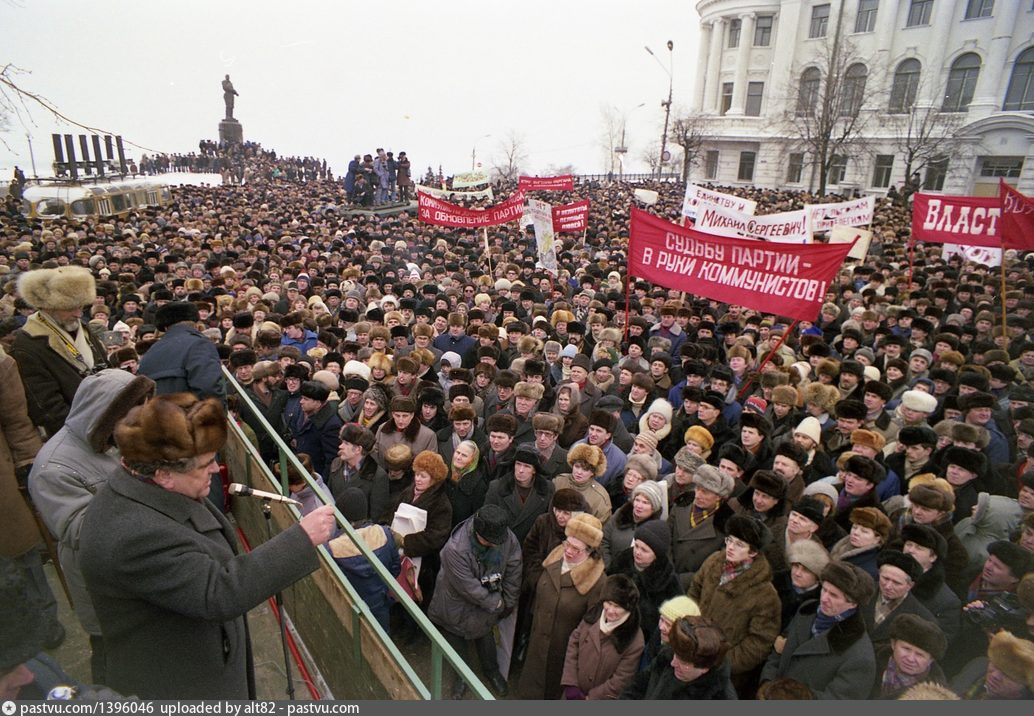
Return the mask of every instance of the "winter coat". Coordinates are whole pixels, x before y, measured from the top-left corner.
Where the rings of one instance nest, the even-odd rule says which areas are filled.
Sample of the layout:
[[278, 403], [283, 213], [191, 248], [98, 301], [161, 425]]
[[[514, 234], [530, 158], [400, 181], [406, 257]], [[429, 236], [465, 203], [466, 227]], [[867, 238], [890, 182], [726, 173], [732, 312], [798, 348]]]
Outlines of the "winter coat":
[[[389, 628], [389, 611], [390, 605], [389, 590], [371, 563], [347, 534], [342, 534], [328, 543], [328, 549], [340, 569], [359, 595], [365, 602], [386, 632]], [[379, 525], [368, 525], [356, 528], [357, 534], [393, 576], [397, 578], [401, 570], [401, 563], [394, 538], [389, 528]]]
[[854, 564], [870, 574], [874, 580], [878, 582], [878, 574], [877, 555], [884, 547], [880, 543], [875, 546], [860, 548], [855, 548], [850, 543], [850, 536], [848, 535], [836, 543], [830, 551], [830, 557]]
[[680, 495], [670, 509], [668, 521], [672, 534], [672, 559], [681, 584], [684, 588], [688, 588], [693, 576], [709, 556], [722, 547], [725, 539], [724, 526], [733, 513], [726, 503], [722, 503], [714, 515], [693, 527], [691, 523], [692, 508], [695, 492], [689, 492]]
[[781, 653], [771, 652], [761, 674], [761, 682], [783, 677], [795, 679], [806, 685], [817, 699], [833, 699], [840, 700], [863, 699], [868, 696], [876, 674], [874, 649], [865, 629], [864, 619], [857, 612], [817, 636], [812, 636], [811, 629], [816, 617], [819, 602], [817, 600], [803, 605], [788, 628], [786, 642]]
[[278, 458], [278, 449], [275, 441], [261, 424], [258, 414], [272, 427], [275, 434], [289, 444], [289, 438], [290, 432], [284, 422], [283, 414], [287, 403], [288, 394], [285, 390], [275, 389], [271, 392], [268, 404], [261, 399], [251, 386], [245, 389], [248, 398], [255, 404], [257, 410], [254, 412], [241, 401], [241, 419], [254, 430], [259, 442], [259, 450], [263, 460], [267, 462]]
[[522, 503], [517, 491], [515, 478], [511, 475], [494, 480], [489, 485], [483, 504], [494, 504], [503, 508], [507, 513], [509, 529], [513, 532], [519, 543], [523, 545], [526, 537], [532, 529], [538, 517], [548, 510], [554, 493], [553, 482], [541, 476], [535, 476], [531, 491]]
[[[882, 694], [882, 686], [883, 678], [892, 654], [888, 651], [877, 657], [876, 680], [872, 691], [869, 696], [869, 700], [897, 700], [908, 688], [896, 689], [886, 695]], [[931, 665], [928, 673], [921, 683], [931, 683], [947, 687], [949, 683], [940, 665], [935, 660]]]
[[371, 457], [367, 455], [363, 459], [358, 469], [346, 478], [344, 472], [341, 459], [337, 457], [331, 462], [327, 482], [328, 487], [336, 500], [349, 488], [357, 488], [363, 492], [367, 499], [368, 513], [376, 523], [391, 507], [389, 487], [389, 479], [386, 471]]
[[586, 613], [600, 602], [607, 579], [601, 558], [589, 557], [562, 575], [563, 546], [559, 545], [543, 561], [544, 569], [537, 582], [532, 608], [532, 624], [527, 656], [519, 682], [519, 697], [523, 699], [558, 699], [561, 694], [561, 678], [570, 636]]
[[934, 563], [915, 583], [911, 592], [935, 618], [948, 640], [949, 644], [955, 639], [961, 629], [961, 602], [957, 595], [944, 583], [944, 567], [938, 563]]
[[669, 557], [665, 555], [658, 555], [653, 564], [641, 571], [635, 567], [633, 549], [629, 548], [617, 553], [608, 569], [608, 575], [623, 574], [631, 578], [639, 591], [639, 624], [647, 643], [658, 630], [661, 604], [671, 598], [683, 593]]
[[568, 471], [570, 467], [567, 462], [567, 457], [568, 451], [564, 449], [557, 443], [553, 449], [548, 459], [542, 460], [540, 455], [540, 464], [538, 468], [538, 474], [551, 481], [555, 477], [560, 474]]
[[565, 538], [565, 530], [559, 526], [553, 513], [551, 499], [550, 506], [546, 512], [536, 518], [531, 529], [522, 543], [523, 576], [522, 591], [526, 593], [533, 593], [543, 570], [543, 561]]
[[291, 426], [294, 444], [293, 448], [296, 453], [304, 453], [310, 456], [313, 471], [321, 475], [327, 474], [327, 470], [338, 451], [340, 443], [339, 435], [342, 424], [332, 404], [326, 402], [312, 415], [307, 417], [300, 413], [296, 423]]
[[[520, 546], [512, 532], [507, 531], [505, 542], [497, 548], [501, 551], [501, 560], [497, 567], [499, 571], [489, 570], [486, 564], [478, 560], [472, 545], [474, 538], [474, 518], [470, 517], [455, 527], [440, 554], [440, 566], [433, 598], [427, 616], [441, 628], [471, 641], [488, 635], [506, 610], [515, 608], [520, 594], [522, 567]], [[493, 575], [499, 578], [490, 586], [485, 582]]]
[[[408, 440], [403, 432], [396, 430], [389, 432], [384, 430], [387, 420], [376, 431], [375, 448], [370, 454], [384, 467], [384, 457], [390, 448], [398, 444], [408, 444], [414, 456], [425, 450], [435, 452], [437, 447], [437, 440], [434, 432], [421, 424], [413, 441]], [[388, 421], [392, 420], [389, 415]]]
[[575, 408], [570, 414], [564, 416], [563, 427], [556, 443], [561, 447], [567, 450], [577, 441], [585, 437], [588, 427], [588, 417]]
[[[928, 525], [943, 536], [948, 546], [947, 556], [942, 565], [944, 569], [944, 581], [960, 599], [965, 597], [972, 577], [968, 571], [969, 555], [965, 547], [956, 533], [951, 517], [944, 517], [937, 522]], [[898, 538], [889, 543], [888, 547], [894, 549], [901, 549], [904, 541]], [[902, 520], [901, 527], [913, 522], [910, 514]]]
[[403, 555], [410, 557], [423, 557], [417, 581], [426, 601], [431, 598], [434, 590], [439, 562], [439, 552], [448, 540], [452, 526], [452, 507], [445, 490], [444, 482], [431, 485], [417, 500], [413, 499], [414, 487], [412, 483], [401, 492], [387, 522], [391, 523], [400, 503], [404, 502], [427, 511], [427, 523], [424, 530], [404, 536], [399, 545]]
[[59, 560], [72, 596], [77, 617], [88, 634], [100, 635], [100, 627], [86, 588], [79, 563], [80, 532], [86, 509], [102, 484], [119, 469], [119, 453], [111, 440], [116, 422], [126, 409], [126, 402], [138, 397], [127, 387], [136, 380], [136, 376], [120, 369], [105, 369], [84, 382], [62, 429], [49, 440], [37, 454], [29, 479], [29, 490], [44, 522], [57, 540]]
[[793, 586], [790, 571], [786, 570], [774, 574], [773, 585], [776, 589], [781, 603], [781, 618], [780, 633], [784, 632], [801, 606], [806, 602], [818, 599], [820, 595], [821, 583], [817, 583], [814, 587], [802, 593], [798, 592]]
[[190, 392], [201, 398], [216, 397], [222, 399], [225, 393], [219, 355], [215, 345], [194, 327], [186, 324], [174, 324], [140, 359], [138, 373], [149, 377], [157, 383], [156, 393], [160, 395], [178, 392]]
[[929, 622], [936, 622], [935, 618], [913, 594], [909, 593], [893, 611], [879, 624], [875, 624], [875, 608], [880, 596], [877, 588], [876, 595], [865, 605], [858, 608], [864, 620], [875, 653], [879, 657], [890, 651], [890, 640], [891, 624], [896, 617], [903, 614], [911, 614], [922, 618]]
[[485, 473], [483, 465], [479, 464], [471, 471], [463, 475], [457, 482], [448, 477], [444, 481], [446, 494], [452, 506], [452, 526], [454, 527], [473, 515], [484, 503], [488, 491], [489, 481]]
[[737, 700], [737, 694], [731, 683], [729, 662], [728, 658], [719, 666], [710, 670], [690, 683], [679, 681], [675, 676], [672, 665], [673, 653], [671, 647], [665, 644], [645, 670], [639, 672], [621, 695], [622, 700], [689, 700], [693, 701], [714, 700]]
[[581, 493], [589, 507], [589, 512], [603, 523], [606, 524], [612, 513], [610, 496], [606, 489], [595, 479], [590, 480], [587, 484], [580, 486], [575, 483], [571, 473], [563, 473], [554, 478], [553, 483], [555, 491], [565, 488], [574, 489]]
[[971, 575], [980, 571], [988, 555], [987, 548], [992, 542], [1000, 540], [1009, 540], [1012, 533], [1019, 528], [1024, 514], [1016, 499], [980, 492], [978, 498], [976, 511], [970, 516], [965, 517], [955, 525], [954, 532], [965, 549], [969, 557], [966, 573]]
[[[632, 546], [636, 528], [646, 522], [637, 523], [634, 521], [631, 502], [626, 502], [616, 510], [609, 520], [604, 525], [604, 535], [601, 547], [601, 552], [605, 565], [609, 569], [614, 558], [618, 554]], [[660, 512], [656, 516], [649, 517], [646, 521], [659, 518]]]
[[688, 595], [696, 601], [703, 615], [711, 618], [722, 630], [730, 646], [729, 657], [732, 675], [747, 673], [764, 662], [779, 631], [781, 616], [781, 605], [775, 587], [771, 584], [772, 576], [771, 567], [760, 553], [746, 571], [724, 584], [719, 584], [725, 562], [725, 554], [723, 549], [708, 558], [694, 576]]
[[[16, 361], [26, 397], [29, 417], [34, 425], [43, 429], [47, 437], [54, 435], [63, 425], [79, 384], [91, 371], [64, 357], [64, 352], [50, 346], [52, 342], [59, 346], [58, 338], [41, 323], [34, 320], [35, 314], [26, 321], [23, 328], [15, 332], [9, 355]], [[79, 330], [84, 332], [92, 350], [94, 363], [93, 372], [107, 367], [106, 353], [103, 347], [83, 323]]]
[[320, 566], [318, 556], [302, 526], [295, 523], [251, 553], [239, 554], [233, 528], [209, 499], [195, 500], [142, 481], [120, 469], [98, 490], [83, 520], [81, 535], [81, 566], [105, 640], [107, 685], [120, 693], [136, 695], [143, 699], [255, 699], [255, 684], [246, 613]]
[[573, 632], [568, 642], [561, 682], [562, 686], [574, 686], [580, 688], [587, 700], [617, 699], [636, 673], [644, 647], [644, 640], [637, 615], [631, 614], [628, 619], [605, 636], [600, 627], [602, 604], [588, 612]]
[[41, 446], [39, 434], [29, 417], [25, 392], [16, 362], [0, 348], [0, 427], [2, 434], [0, 441], [0, 520], [4, 525], [0, 533], [0, 555], [7, 557], [19, 557], [40, 543], [42, 538], [35, 519], [19, 487], [15, 469], [31, 465]]

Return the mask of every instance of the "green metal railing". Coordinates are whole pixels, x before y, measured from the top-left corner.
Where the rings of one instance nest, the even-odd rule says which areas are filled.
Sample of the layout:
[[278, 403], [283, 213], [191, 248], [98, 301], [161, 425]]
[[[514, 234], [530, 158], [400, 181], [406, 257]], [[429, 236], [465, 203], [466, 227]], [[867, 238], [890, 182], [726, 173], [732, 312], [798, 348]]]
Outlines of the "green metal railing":
[[[361, 635], [364, 624], [374, 633], [404, 676], [423, 699], [442, 699], [443, 659], [447, 661], [478, 697], [485, 700], [494, 700], [493, 696], [427, 617], [355, 531], [339, 510], [334, 509], [337, 523], [371, 564], [380, 578], [430, 641], [431, 684], [429, 689], [406, 657], [402, 654], [340, 569], [324, 544], [318, 548], [322, 562], [352, 600], [352, 628], [353, 656], [357, 663], [362, 663]], [[227, 389], [237, 395], [240, 402], [240, 411], [249, 410], [256, 416], [261, 426], [276, 443], [280, 468], [280, 482], [264, 463], [254, 445], [247, 439], [239, 426], [229, 419], [230, 428], [248, 449], [269, 482], [280, 487], [281, 494], [288, 495], [288, 466], [292, 465], [325, 504], [331, 504], [290, 449], [272, 428], [225, 366], [223, 371]], [[302, 516], [296, 506], [286, 505], [297, 520]], [[250, 483], [252, 476], [249, 471], [244, 478]]]

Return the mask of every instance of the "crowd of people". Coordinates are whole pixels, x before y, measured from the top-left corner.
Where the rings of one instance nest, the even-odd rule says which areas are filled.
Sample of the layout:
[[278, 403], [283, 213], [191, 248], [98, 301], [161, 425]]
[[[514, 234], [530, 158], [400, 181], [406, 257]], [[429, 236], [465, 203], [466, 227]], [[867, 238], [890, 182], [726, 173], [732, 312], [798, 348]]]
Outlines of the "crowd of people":
[[[291, 472], [288, 483], [310, 522], [280, 545], [290, 553], [323, 542], [393, 639], [412, 645], [420, 636], [350, 538], [313, 525], [333, 503], [497, 695], [529, 699], [1030, 699], [1034, 691], [1034, 278], [1029, 257], [1005, 252], [1006, 292], [996, 270], [921, 245], [909, 261], [909, 209], [901, 202], [878, 200], [869, 255], [842, 268], [810, 322], [667, 289], [627, 275], [628, 217], [636, 186], [619, 182], [582, 183], [545, 200], [592, 202], [585, 235], [558, 236], [558, 276], [537, 266], [535, 236], [510, 224], [479, 231], [431, 226], [404, 212], [375, 218], [325, 210], [327, 206], [404, 201], [409, 175], [388, 153], [356, 157], [342, 181], [295, 182], [267, 171], [276, 156], [254, 147], [242, 159], [255, 178], [239, 186], [180, 186], [170, 205], [117, 217], [41, 224], [8, 215], [0, 226], [1, 342], [20, 402], [10, 411], [46, 443], [14, 442], [3, 472], [4, 512], [29, 513], [16, 491], [27, 489], [54, 538], [94, 652], [93, 681], [144, 697], [243, 694], [241, 661], [222, 686], [196, 677], [211, 633], [194, 622], [177, 637], [177, 619], [214, 619], [233, 626], [248, 598], [234, 591], [227, 606], [180, 614], [192, 583], [186, 564], [148, 573], [129, 613], [118, 591], [143, 574], [145, 550], [133, 548], [120, 569], [104, 550], [139, 540], [119, 500], [155, 501], [153, 487], [224, 506], [222, 492], [206, 489], [222, 439], [209, 433], [224, 403], [267, 462], [276, 463], [278, 436], [297, 453], [309, 474]], [[759, 214], [790, 210], [821, 199], [795, 190], [718, 187], [757, 202]], [[38, 577], [38, 530], [23, 518], [21, 542], [4, 546]], [[680, 216], [683, 186], [654, 181], [659, 201], [646, 209], [674, 222]], [[426, 527], [406, 532], [394, 518], [403, 504], [425, 511]], [[153, 683], [148, 649], [183, 652]], [[314, 566], [308, 557], [267, 578], [290, 582]], [[59, 643], [60, 627], [50, 615], [36, 645]], [[36, 578], [36, 601], [53, 612], [53, 594]], [[497, 651], [494, 631], [513, 630], [512, 649]], [[162, 455], [160, 435], [192, 435]], [[148, 615], [147, 630], [128, 629], [129, 621]], [[449, 693], [459, 699], [466, 689], [457, 675]], [[227, 390], [220, 366], [230, 369], [237, 385]], [[497, 182], [497, 197], [517, 188]], [[242, 585], [260, 576], [243, 568]], [[358, 188], [376, 176], [375, 192]]]
[[263, 149], [260, 143], [249, 141], [239, 144], [210, 140], [200, 140], [198, 153], [142, 155], [139, 165], [131, 164], [130, 173], [153, 176], [171, 172], [214, 173], [222, 175], [224, 185], [241, 184], [261, 178], [266, 181], [284, 181], [302, 183], [334, 180], [333, 169], [327, 165], [326, 160], [312, 157], [288, 157], [278, 156], [275, 150]]

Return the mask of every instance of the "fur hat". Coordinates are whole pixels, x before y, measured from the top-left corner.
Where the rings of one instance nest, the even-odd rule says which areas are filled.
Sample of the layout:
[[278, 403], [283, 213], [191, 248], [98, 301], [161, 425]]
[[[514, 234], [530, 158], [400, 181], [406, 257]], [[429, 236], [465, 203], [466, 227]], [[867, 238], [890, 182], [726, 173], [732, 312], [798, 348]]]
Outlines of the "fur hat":
[[990, 440], [990, 435], [986, 428], [980, 426], [962, 422], [955, 421], [951, 421], [950, 426], [950, 435], [953, 441], [972, 443], [976, 445], [978, 450], [983, 450], [988, 444]]
[[599, 601], [610, 601], [620, 606], [631, 613], [638, 613], [640, 594], [638, 588], [632, 578], [622, 574], [615, 574], [608, 577]]
[[475, 533], [483, 539], [493, 545], [502, 545], [506, 540], [508, 529], [508, 515], [505, 509], [495, 503], [487, 503], [478, 509], [473, 518], [473, 528]]
[[514, 396], [521, 398], [530, 399], [536, 401], [540, 401], [544, 393], [544, 386], [539, 383], [533, 383], [522, 381], [517, 383], [514, 389]]
[[935, 447], [938, 441], [938, 437], [935, 431], [927, 425], [920, 426], [908, 426], [902, 427], [898, 434], [898, 442], [906, 446], [917, 445], [923, 445], [931, 447]]
[[669, 556], [671, 544], [671, 531], [666, 521], [658, 519], [650, 519], [636, 528], [634, 532], [634, 538], [644, 543], [654, 552], [658, 559], [663, 560]]
[[979, 451], [957, 446], [951, 446], [945, 451], [944, 464], [946, 466], [954, 464], [976, 475], [982, 474], [986, 466], [986, 457]]
[[693, 484], [715, 493], [719, 495], [722, 499], [728, 498], [735, 487], [735, 480], [724, 472], [713, 466], [704, 464], [697, 469], [692, 479]]
[[939, 560], [944, 560], [947, 555], [947, 541], [937, 530], [932, 527], [915, 523], [909, 523], [902, 527], [900, 535], [903, 544], [910, 541], [921, 547], [931, 550]]
[[1034, 573], [1025, 576], [1020, 582], [1017, 588], [1016, 593], [1021, 605], [1029, 612], [1034, 612]]
[[1028, 640], [1019, 638], [1002, 629], [992, 637], [988, 649], [988, 658], [997, 668], [1012, 680], [1022, 684], [1029, 690], [1034, 690], [1034, 643]]
[[822, 571], [820, 579], [823, 583], [828, 582], [842, 591], [848, 600], [859, 606], [867, 604], [874, 594], [875, 588], [873, 579], [868, 572], [853, 564], [838, 560], [832, 560]]
[[887, 565], [898, 568], [907, 575], [915, 583], [923, 574], [923, 570], [920, 564], [911, 556], [897, 549], [884, 549], [877, 556], [877, 566], [880, 567]]
[[772, 534], [768, 527], [758, 519], [742, 514], [734, 514], [726, 523], [726, 534], [747, 543], [755, 552], [760, 552], [772, 541]]
[[847, 461], [845, 467], [846, 471], [852, 473], [874, 485], [878, 485], [886, 476], [886, 472], [882, 465], [874, 460], [861, 455], [853, 455]]
[[174, 393], [155, 397], [129, 411], [126, 417], [115, 427], [115, 439], [123, 458], [130, 464], [161, 462], [171, 462], [193, 458], [208, 452], [217, 452], [225, 443], [227, 435], [226, 416], [221, 402], [213, 398], [202, 400], [190, 393]]
[[877, 432], [864, 429], [857, 429], [852, 432], [850, 437], [852, 445], [858, 445], [868, 447], [879, 453], [883, 450], [886, 442], [884, 436]]
[[803, 496], [792, 506], [792, 510], [804, 517], [816, 525], [821, 525], [825, 518], [825, 514], [822, 502], [813, 496]]
[[300, 387], [300, 396], [321, 402], [325, 402], [329, 399], [330, 391], [325, 384], [317, 380], [303, 381]]
[[839, 363], [837, 360], [829, 358], [823, 358], [818, 363], [815, 370], [817, 376], [826, 376], [835, 379], [839, 373]]
[[173, 325], [180, 322], [197, 322], [199, 319], [199, 312], [197, 307], [194, 303], [186, 302], [170, 302], [159, 307], [155, 314], [155, 325], [158, 330], [164, 331]]
[[757, 470], [752, 477], [749, 483], [749, 487], [761, 492], [780, 501], [785, 497], [787, 489], [787, 483], [781, 476], [770, 470]]
[[558, 435], [563, 431], [563, 419], [558, 415], [552, 413], [540, 412], [534, 415], [532, 419], [533, 430], [546, 430]]
[[583, 542], [591, 549], [598, 549], [603, 540], [603, 528], [599, 519], [588, 513], [583, 512], [573, 515], [570, 519], [565, 529], [565, 536], [576, 538]]
[[901, 403], [904, 407], [917, 412], [930, 413], [934, 412], [937, 407], [937, 399], [932, 395], [923, 391], [913, 389], [903, 392], [901, 399]]
[[[650, 479], [641, 483], [634, 488], [630, 500], [641, 494], [649, 500], [653, 509], [653, 514], [661, 516], [662, 519], [666, 519], [667, 511], [667, 493], [665, 483], [655, 481]], [[635, 455], [631, 457], [643, 457]]]
[[703, 449], [705, 454], [710, 452], [714, 444], [714, 439], [711, 433], [705, 427], [698, 425], [694, 425], [687, 429], [684, 435], [684, 442], [693, 442], [699, 444]]
[[890, 638], [908, 643], [928, 653], [936, 660], [942, 659], [947, 646], [947, 639], [941, 628], [937, 623], [929, 621], [915, 614], [909, 613], [903, 613], [893, 618], [890, 628]]
[[990, 543], [987, 547], [988, 554], [995, 557], [1009, 568], [1015, 578], [1020, 579], [1032, 570], [1034, 558], [1029, 552], [1015, 543], [1005, 540], [998, 540]]
[[975, 392], [958, 398], [958, 408], [963, 413], [975, 408], [994, 408], [995, 404], [995, 397], [989, 393], [981, 392]]
[[485, 432], [489, 434], [495, 432], [500, 432], [505, 433], [511, 436], [515, 436], [518, 427], [516, 418], [511, 414], [497, 412], [489, 417], [485, 424]]
[[864, 384], [863, 393], [871, 393], [878, 396], [885, 402], [890, 401], [893, 396], [893, 390], [889, 384], [876, 380], [869, 380]]
[[589, 426], [597, 426], [603, 428], [606, 432], [613, 433], [616, 427], [617, 418], [613, 414], [603, 410], [595, 409], [590, 413]]
[[822, 544], [813, 540], [799, 540], [787, 546], [786, 551], [787, 563], [791, 565], [797, 562], [818, 577], [830, 562], [830, 556]]
[[942, 478], [934, 478], [928, 481], [922, 482], [913, 481], [908, 493], [910, 503], [942, 512], [950, 512], [954, 510], [955, 504], [955, 495], [951, 484]]
[[398, 443], [387, 450], [384, 455], [384, 460], [386, 469], [391, 470], [406, 470], [410, 468], [414, 459], [410, 446], [404, 443]]
[[392, 397], [389, 404], [389, 412], [414, 413], [416, 412], [416, 402], [413, 397], [397, 395]]
[[835, 406], [839, 399], [839, 390], [834, 385], [826, 385], [815, 382], [805, 386], [803, 393], [803, 400], [805, 404], [811, 403], [820, 407], [824, 412], [831, 413], [835, 410]]
[[412, 463], [412, 469], [414, 474], [418, 472], [426, 472], [431, 478], [432, 485], [442, 482], [446, 477], [448, 473], [448, 469], [444, 461], [440, 455], [435, 452], [428, 450], [424, 450], [415, 456]]
[[771, 433], [772, 427], [771, 423], [762, 415], [755, 413], [745, 411], [741, 414], [739, 423], [741, 428], [754, 428], [762, 437], [766, 437]]
[[690, 473], [694, 472], [704, 463], [704, 459], [700, 456], [691, 452], [685, 445], [676, 452], [674, 458], [674, 462], [676, 466]]
[[572, 446], [567, 457], [568, 465], [573, 466], [576, 462], [581, 461], [587, 463], [594, 472], [594, 476], [598, 478], [606, 472], [607, 462], [605, 455], [599, 447], [586, 443], [582, 443]]
[[477, 417], [476, 411], [471, 406], [465, 405], [454, 405], [450, 410], [448, 416], [448, 420], [452, 422], [468, 420], [473, 422], [476, 421]]
[[572, 488], [560, 488], [554, 493], [551, 504], [554, 509], [570, 512], [583, 512], [587, 510], [588, 506], [584, 498], [580, 492]]
[[18, 276], [17, 292], [31, 307], [36, 308], [63, 310], [70, 310], [83, 307], [92, 303], [96, 297], [96, 284], [92, 273], [84, 267], [70, 265], [65, 267], [32, 270]]
[[629, 456], [626, 462], [626, 469], [634, 469], [648, 481], [653, 481], [657, 479], [658, 468], [657, 463], [653, 458], [643, 454], [634, 454]]
[[867, 415], [867, 410], [865, 406], [861, 401], [847, 399], [836, 402], [835, 409], [836, 418], [852, 419], [864, 421]]
[[851, 510], [850, 517], [851, 524], [869, 528], [879, 536], [882, 543], [886, 543], [891, 531], [892, 525], [891, 521], [883, 512], [876, 508], [872, 507], [859, 507]]
[[797, 406], [799, 396], [796, 389], [787, 385], [781, 385], [772, 388], [771, 399], [771, 403], [786, 404], [792, 406]]

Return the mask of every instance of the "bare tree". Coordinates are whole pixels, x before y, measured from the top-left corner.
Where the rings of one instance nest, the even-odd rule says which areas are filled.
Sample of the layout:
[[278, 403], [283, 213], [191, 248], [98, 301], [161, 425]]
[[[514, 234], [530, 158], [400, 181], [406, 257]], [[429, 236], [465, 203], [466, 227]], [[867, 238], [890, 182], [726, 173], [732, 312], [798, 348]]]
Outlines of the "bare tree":
[[523, 166], [527, 160], [527, 154], [523, 135], [511, 129], [504, 138], [498, 142], [498, 152], [492, 159], [493, 166], [492, 170], [496, 178], [508, 181], [516, 181], [522, 172]]
[[661, 169], [660, 144], [660, 140], [653, 140], [643, 148], [639, 156], [640, 160], [648, 165], [651, 175], [659, 174]]
[[601, 131], [598, 140], [604, 165], [611, 174], [615, 173], [615, 161], [619, 161], [627, 150], [624, 144], [624, 132], [625, 118], [620, 110], [612, 105], [601, 105], [600, 109]]
[[700, 162], [702, 144], [705, 140], [704, 123], [701, 116], [680, 112], [673, 121], [668, 138], [669, 142], [681, 148], [681, 178], [683, 182], [688, 181], [690, 170]]
[[553, 176], [573, 175], [577, 172], [575, 166], [571, 164], [560, 165], [550, 164], [546, 170], [546, 175]]
[[964, 124], [965, 113], [953, 112], [943, 112], [934, 106], [913, 104], [906, 114], [890, 114], [887, 119], [893, 129], [895, 147], [905, 161], [904, 174], [906, 182], [919, 183], [911, 181], [914, 174], [921, 174], [932, 164], [939, 164], [963, 152], [966, 143], [960, 136], [960, 131]]
[[865, 142], [868, 128], [875, 119], [876, 113], [862, 108], [874, 98], [873, 88], [881, 86], [872, 63], [861, 57], [854, 43], [842, 36], [840, 10], [835, 19], [832, 38], [827, 36], [817, 47], [814, 57], [791, 73], [790, 86], [786, 94], [789, 99], [784, 117], [780, 121], [792, 144], [809, 154], [818, 180], [818, 194], [825, 194], [832, 169], [851, 155], [858, 155], [866, 151]]

